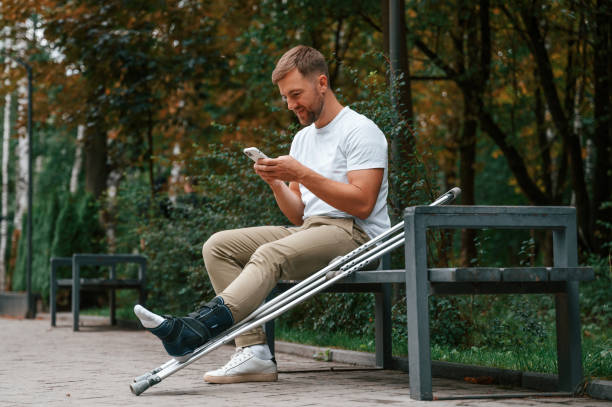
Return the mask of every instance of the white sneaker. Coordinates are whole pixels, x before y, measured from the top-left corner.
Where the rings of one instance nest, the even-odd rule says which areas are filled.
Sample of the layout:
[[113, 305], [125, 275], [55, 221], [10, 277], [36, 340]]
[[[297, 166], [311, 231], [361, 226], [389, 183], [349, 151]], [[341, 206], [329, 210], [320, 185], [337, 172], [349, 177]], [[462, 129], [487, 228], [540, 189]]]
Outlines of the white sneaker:
[[228, 363], [220, 369], [208, 372], [204, 376], [204, 382], [221, 384], [247, 382], [255, 382], [276, 381], [278, 377], [276, 362], [273, 359], [269, 360], [265, 360], [257, 358], [249, 347], [238, 348]]

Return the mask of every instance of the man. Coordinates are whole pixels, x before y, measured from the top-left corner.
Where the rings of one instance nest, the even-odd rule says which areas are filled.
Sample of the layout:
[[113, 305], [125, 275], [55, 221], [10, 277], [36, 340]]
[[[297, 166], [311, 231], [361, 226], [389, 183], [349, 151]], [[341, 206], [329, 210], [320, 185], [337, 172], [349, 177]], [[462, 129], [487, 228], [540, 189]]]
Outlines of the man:
[[[272, 74], [272, 82], [278, 86], [282, 98], [305, 127], [296, 134], [291, 146], [290, 154], [273, 159], [259, 159], [253, 169], [270, 187], [281, 210], [296, 227], [266, 226], [218, 232], [203, 245], [204, 262], [217, 296], [203, 308], [183, 318], [163, 318], [137, 305], [135, 311], [145, 327], [161, 339], [168, 353], [178, 359], [188, 357], [194, 349], [247, 316], [261, 304], [280, 279], [303, 279], [326, 266], [333, 258], [346, 254], [390, 227], [386, 206], [387, 192], [387, 144], [384, 135], [372, 121], [338, 102], [329, 84], [328, 67], [322, 54], [311, 47], [297, 46], [285, 53], [278, 62]], [[236, 337], [237, 352], [224, 367], [205, 374], [205, 381], [213, 383], [232, 383], [248, 381], [273, 381], [277, 379], [276, 363], [271, 355], [262, 327]]]

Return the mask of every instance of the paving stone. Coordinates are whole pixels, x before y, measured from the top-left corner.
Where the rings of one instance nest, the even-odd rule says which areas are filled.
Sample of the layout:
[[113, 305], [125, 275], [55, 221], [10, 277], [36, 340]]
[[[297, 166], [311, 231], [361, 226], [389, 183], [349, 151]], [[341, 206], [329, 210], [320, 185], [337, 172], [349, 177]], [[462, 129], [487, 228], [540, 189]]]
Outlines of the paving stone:
[[[493, 400], [460, 400], [424, 402], [411, 400], [407, 374], [400, 371], [368, 369], [355, 370], [355, 366], [332, 362], [325, 362], [277, 352], [280, 373], [278, 383], [245, 383], [229, 385], [205, 384], [202, 379], [205, 372], [222, 366], [233, 353], [233, 347], [225, 346], [204, 357], [137, 397], [130, 392], [129, 385], [133, 378], [168, 360], [157, 338], [144, 330], [110, 328], [106, 319], [84, 318], [80, 332], [72, 332], [69, 317], [58, 318], [58, 327], [52, 329], [48, 319], [26, 320], [0, 318], [0, 406], [121, 406], [125, 405], [154, 407], [159, 406], [328, 406], [333, 407], [399, 405], [422, 406], [466, 406], [483, 403], [492, 406], [547, 406], [555, 404], [574, 406], [605, 406], [611, 402], [584, 398], [563, 398], [539, 397]], [[510, 394], [523, 393], [527, 390], [478, 385], [449, 379], [434, 379], [434, 392], [437, 397], [460, 395], [503, 393]]]

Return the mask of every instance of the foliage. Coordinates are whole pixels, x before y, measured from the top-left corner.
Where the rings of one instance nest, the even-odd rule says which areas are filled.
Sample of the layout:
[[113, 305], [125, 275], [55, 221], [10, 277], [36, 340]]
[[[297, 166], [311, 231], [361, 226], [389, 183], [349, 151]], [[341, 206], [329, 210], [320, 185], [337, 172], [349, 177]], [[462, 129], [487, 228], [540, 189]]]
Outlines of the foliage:
[[285, 326], [299, 332], [317, 331], [330, 333], [345, 332], [351, 332], [358, 337], [365, 337], [374, 333], [374, 305], [373, 294], [338, 294], [324, 293], [317, 296], [292, 309], [281, 316], [278, 320]]
[[598, 333], [601, 328], [612, 326], [612, 268], [611, 257], [601, 257], [594, 255], [590, 255], [586, 263], [593, 268], [595, 273], [595, 280], [587, 282], [581, 283], [580, 290], [580, 301], [583, 318], [583, 322], [585, 329], [591, 333]]
[[[92, 196], [82, 191], [72, 197], [68, 192], [68, 182], [74, 150], [65, 148], [65, 140], [66, 134], [62, 131], [39, 130], [39, 134], [47, 136], [40, 138], [39, 146], [48, 152], [43, 162], [42, 170], [36, 179], [35, 197], [33, 209], [32, 242], [32, 291], [41, 294], [45, 304], [49, 291], [49, 261], [51, 257], [70, 256], [74, 253], [98, 253], [104, 251], [105, 245], [103, 241], [104, 233], [98, 220], [99, 204]], [[26, 286], [27, 234], [26, 217], [23, 217], [22, 237], [19, 241], [17, 262], [14, 271], [13, 290], [25, 290]], [[67, 180], [62, 184], [56, 181], [59, 179]]]
[[[213, 295], [199, 252], [203, 242], [217, 230], [264, 224], [286, 224], [267, 187], [255, 174], [240, 149], [253, 144], [272, 156], [286, 153], [297, 127], [293, 113], [286, 112], [269, 77], [275, 60], [288, 48], [300, 42], [319, 48], [329, 58], [332, 84], [341, 101], [374, 120], [390, 139], [416, 136], [416, 164], [390, 162], [391, 215], [400, 221], [404, 197], [407, 205], [424, 204], [448, 187], [473, 182], [475, 204], [534, 204], [577, 205], [583, 259], [596, 268], [596, 281], [582, 285], [581, 304], [585, 320], [585, 336], [606, 337], [601, 327], [610, 326], [610, 187], [609, 136], [609, 48], [610, 8], [606, 2], [447, 2], [406, 1], [411, 82], [416, 119], [413, 129], [397, 119], [389, 100], [385, 49], [384, 2], [358, 1], [218, 1], [172, 0], [168, 1], [8, 0], [0, 4], [1, 38], [15, 40], [14, 52], [33, 65], [36, 81], [34, 121], [38, 123], [35, 154], [43, 163], [37, 173], [34, 220], [34, 290], [47, 294], [49, 255], [86, 251], [144, 252], [149, 258], [150, 303], [160, 312], [189, 312], [195, 303]], [[430, 304], [432, 341], [444, 354], [451, 347], [484, 353], [552, 343], [550, 324], [554, 314], [550, 297], [481, 296], [433, 299]], [[372, 333], [372, 296], [325, 294], [287, 315], [285, 323], [297, 330], [321, 329], [346, 330], [363, 335]], [[119, 174], [119, 197], [96, 201], [82, 192], [71, 198], [66, 191], [75, 143], [73, 128], [80, 124], [101, 135], [102, 170]], [[474, 238], [475, 254], [466, 260], [474, 265], [544, 264], [547, 237], [509, 232], [494, 234], [484, 231]], [[443, 266], [458, 261], [461, 244], [458, 237], [443, 233], [430, 235], [431, 263]], [[24, 288], [25, 239], [21, 238], [14, 287]], [[23, 71], [9, 68], [0, 81], [1, 90], [13, 91]], [[102, 243], [96, 210], [103, 210], [106, 230], [115, 232], [116, 240]], [[401, 322], [407, 317], [401, 290], [395, 292], [394, 318]], [[194, 181], [195, 194], [186, 195], [176, 192], [185, 176]], [[405, 344], [404, 323], [394, 326], [394, 338]], [[464, 140], [467, 122], [476, 123], [474, 139]], [[470, 143], [477, 153], [469, 159], [461, 151]], [[392, 266], [402, 267], [402, 252], [393, 255]], [[460, 174], [464, 167], [473, 168], [473, 181]], [[595, 359], [607, 349], [588, 353]], [[24, 117], [18, 118], [16, 127], [24, 126]], [[156, 191], [155, 182], [165, 185]]]
[[[547, 338], [533, 343], [526, 343], [518, 345], [510, 345], [503, 348], [480, 346], [458, 346], [432, 342], [431, 351], [432, 360], [534, 372], [557, 374], [557, 365], [556, 342], [554, 337], [548, 336]], [[356, 351], [375, 352], [374, 334], [358, 335], [349, 330], [336, 329], [332, 331], [305, 329], [298, 330], [281, 320], [275, 327], [276, 339], [324, 347], [337, 347]], [[586, 377], [590, 378], [595, 377], [607, 379], [612, 377], [611, 329], [607, 328], [605, 333], [597, 338], [584, 334], [582, 343], [583, 357], [583, 367]], [[405, 357], [408, 355], [406, 337], [394, 335], [392, 339], [393, 356]], [[394, 319], [393, 329], [395, 334], [396, 326], [406, 323]], [[315, 355], [325, 359], [326, 354]]]
[[[138, 177], [127, 177], [120, 190], [118, 205], [123, 208], [116, 223], [120, 224], [118, 250], [125, 251], [139, 250], [148, 257], [148, 285], [150, 305], [161, 312], [182, 312], [191, 311], [195, 303], [209, 300], [214, 294], [205, 270], [200, 253], [203, 244], [214, 232], [231, 228], [270, 224], [282, 224], [287, 222], [276, 207], [265, 183], [254, 174], [251, 163], [242, 152], [243, 146], [234, 145], [229, 147], [214, 144], [202, 147], [202, 155], [186, 166], [186, 173], [194, 183], [195, 193], [175, 196], [171, 199], [167, 194], [158, 194], [153, 200], [146, 190], [146, 184]], [[282, 148], [282, 135], [278, 134], [259, 146], [270, 155]]]

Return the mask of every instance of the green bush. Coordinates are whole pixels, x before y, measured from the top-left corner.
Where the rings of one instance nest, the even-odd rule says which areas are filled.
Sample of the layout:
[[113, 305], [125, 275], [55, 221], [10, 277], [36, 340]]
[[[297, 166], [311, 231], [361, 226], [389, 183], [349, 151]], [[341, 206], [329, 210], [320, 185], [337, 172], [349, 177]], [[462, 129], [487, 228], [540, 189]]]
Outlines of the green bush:
[[[74, 145], [71, 134], [60, 129], [50, 129], [42, 126], [35, 131], [38, 138], [36, 144], [38, 151], [45, 151], [42, 157], [42, 170], [36, 174], [33, 195], [32, 244], [32, 292], [41, 294], [44, 304], [48, 303], [49, 288], [50, 258], [54, 256], [69, 256], [78, 252], [105, 252], [104, 232], [99, 222], [99, 205], [93, 197], [79, 190], [73, 197], [68, 191], [68, 184], [74, 160]], [[12, 290], [26, 290], [27, 238], [27, 215], [23, 215], [21, 236], [18, 243], [16, 264], [12, 274]]]
[[[201, 204], [182, 207], [180, 203], [171, 203], [163, 193], [152, 198], [144, 181], [137, 176], [126, 176], [121, 187], [118, 220], [123, 250], [140, 250], [149, 258], [149, 281], [150, 305], [162, 312], [177, 312], [191, 310], [193, 304], [208, 300], [213, 292], [201, 258], [201, 246], [213, 233], [221, 230], [252, 226], [276, 224], [285, 225], [289, 223], [277, 207], [268, 186], [254, 173], [251, 162], [242, 154], [243, 145], [224, 146], [218, 143], [201, 146], [194, 143], [193, 148], [197, 149], [196, 158], [186, 164], [185, 173], [197, 182], [196, 195]], [[330, 327], [340, 318], [341, 325], [363, 331], [372, 331], [373, 300], [371, 295], [330, 295], [318, 296], [316, 301], [311, 301], [307, 313], [303, 307], [291, 312], [289, 319], [301, 321], [301, 326]], [[351, 108], [373, 119], [389, 138], [404, 131], [404, 123], [394, 123], [395, 114], [389, 103], [387, 84], [376, 82], [376, 75], [372, 75], [361, 85], [361, 102], [351, 104]], [[220, 135], [239, 131], [246, 134], [248, 139], [258, 140], [257, 146], [269, 156], [288, 154], [292, 137], [299, 128], [295, 125], [282, 132], [258, 127], [247, 129], [214, 124], [206, 139], [218, 139]], [[402, 191], [391, 191], [392, 194], [406, 194], [409, 189], [412, 197], [422, 196], [420, 203], [429, 200], [425, 196], [431, 194], [421, 182], [403, 185]], [[422, 164], [409, 168], [410, 174], [401, 175], [405, 179], [424, 179], [426, 175]], [[391, 169], [391, 177], [398, 176], [394, 171], [400, 170]], [[348, 68], [345, 73], [353, 75]]]
[[[160, 312], [170, 312], [177, 313], [191, 311], [196, 304], [209, 300], [214, 295], [201, 256], [202, 244], [215, 232], [228, 229], [271, 224], [287, 224], [287, 220], [277, 208], [267, 185], [253, 172], [252, 163], [241, 151], [245, 146], [234, 145], [226, 147], [216, 144], [203, 147], [198, 159], [188, 164], [186, 171], [195, 182], [196, 193], [189, 195], [179, 195], [173, 203], [165, 193], [159, 193], [152, 199], [147, 183], [138, 177], [127, 177], [120, 189], [118, 206], [122, 208], [118, 215], [119, 248], [123, 251], [139, 250], [148, 257], [148, 271], [147, 275], [150, 306]], [[271, 155], [280, 154], [283, 135], [278, 134], [259, 145], [261, 149]]]
[[[41, 293], [44, 303], [48, 303], [50, 271], [50, 257], [70, 256], [74, 253], [96, 253], [105, 252], [105, 245], [103, 239], [104, 234], [98, 219], [99, 205], [91, 195], [69, 196], [61, 194], [52, 195], [49, 200], [40, 202], [34, 208], [32, 246], [33, 244], [32, 261], [32, 292]], [[19, 242], [17, 262], [14, 274], [13, 285], [13, 290], [26, 290], [26, 282], [27, 236], [24, 232]], [[26, 218], [24, 217], [22, 231], [26, 231]]]

